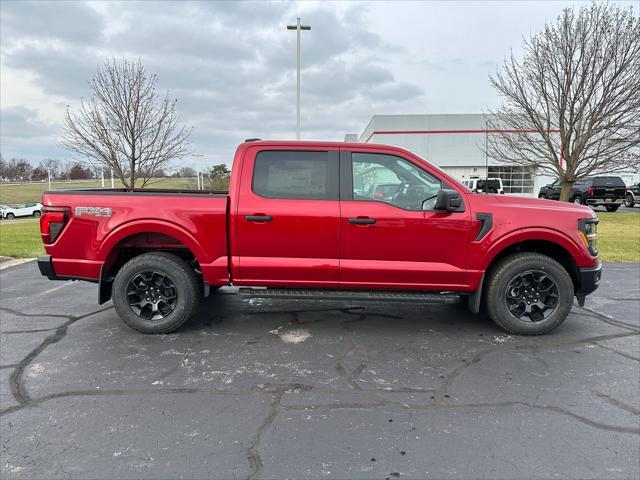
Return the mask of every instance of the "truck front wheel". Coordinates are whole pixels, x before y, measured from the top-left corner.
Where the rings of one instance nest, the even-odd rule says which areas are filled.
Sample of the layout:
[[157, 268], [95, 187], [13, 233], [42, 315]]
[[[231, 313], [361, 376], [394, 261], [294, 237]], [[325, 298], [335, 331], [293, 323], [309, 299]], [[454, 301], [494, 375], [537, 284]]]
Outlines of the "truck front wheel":
[[539, 335], [551, 331], [563, 322], [569, 314], [573, 303], [574, 289], [572, 281], [564, 267], [550, 257], [536, 253], [517, 253], [504, 258], [491, 271], [487, 284], [486, 304], [489, 315], [495, 323], [510, 333], [528, 335]]
[[201, 295], [202, 286], [192, 268], [183, 260], [177, 256], [162, 252], [153, 252], [140, 255], [130, 260], [118, 271], [113, 284], [113, 301], [116, 311], [124, 322], [132, 328], [141, 332], [151, 334], [168, 333], [177, 329], [185, 323], [197, 308]]

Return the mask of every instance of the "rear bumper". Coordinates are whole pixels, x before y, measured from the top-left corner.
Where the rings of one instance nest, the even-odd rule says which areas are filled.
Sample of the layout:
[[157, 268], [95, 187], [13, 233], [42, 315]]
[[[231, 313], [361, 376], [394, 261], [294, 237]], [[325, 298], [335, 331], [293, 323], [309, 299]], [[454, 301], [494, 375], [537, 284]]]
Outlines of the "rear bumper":
[[50, 280], [59, 280], [63, 279], [57, 276], [56, 276], [51, 256], [49, 255], [46, 255], [37, 257], [37, 263], [41, 274], [46, 277]]
[[597, 289], [601, 280], [602, 263], [598, 261], [598, 264], [594, 267], [583, 268], [579, 268], [580, 282], [580, 287], [576, 295], [585, 297], [584, 296], [588, 295]]
[[623, 203], [623, 198], [615, 198], [607, 199], [601, 198], [591, 199], [587, 198], [586, 200], [586, 204], [589, 205], [603, 206], [610, 205], [622, 205]]

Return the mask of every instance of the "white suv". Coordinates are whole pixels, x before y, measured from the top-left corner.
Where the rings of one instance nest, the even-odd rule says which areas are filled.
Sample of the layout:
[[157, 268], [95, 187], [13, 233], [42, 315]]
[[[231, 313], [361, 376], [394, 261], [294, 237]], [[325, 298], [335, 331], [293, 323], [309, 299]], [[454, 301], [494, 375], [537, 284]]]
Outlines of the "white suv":
[[461, 183], [474, 193], [487, 193], [504, 194], [503, 184], [501, 178], [490, 178], [486, 179], [474, 178], [473, 179], [465, 180]]
[[7, 219], [12, 219], [16, 217], [22, 217], [26, 216], [41, 217], [42, 205], [41, 203], [25, 203], [27, 204], [15, 205], [0, 205], [0, 218]]

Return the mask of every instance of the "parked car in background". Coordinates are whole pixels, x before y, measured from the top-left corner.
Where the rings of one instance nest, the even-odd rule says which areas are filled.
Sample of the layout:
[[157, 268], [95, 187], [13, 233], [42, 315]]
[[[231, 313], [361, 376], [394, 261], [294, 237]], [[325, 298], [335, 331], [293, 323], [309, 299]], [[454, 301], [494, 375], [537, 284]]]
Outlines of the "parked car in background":
[[624, 199], [624, 204], [627, 208], [631, 208], [635, 205], [640, 203], [640, 182], [639, 182], [629, 187], [627, 187], [627, 191], [626, 195]]
[[615, 212], [622, 205], [626, 195], [626, 186], [622, 178], [611, 176], [602, 176], [583, 179], [574, 183], [571, 195], [571, 202], [577, 203], [594, 207], [599, 206], [604, 206], [608, 212]]
[[504, 194], [502, 179], [498, 178], [489, 178], [487, 179], [474, 178], [461, 182], [474, 193], [485, 193]]
[[539, 190], [538, 198], [542, 199], [559, 200], [561, 191], [561, 184], [559, 180], [557, 180], [550, 184], [544, 186]]
[[[573, 203], [587, 205], [592, 207], [603, 206], [610, 212], [614, 212], [622, 205], [626, 195], [627, 190], [624, 182], [621, 177], [605, 176], [599, 177], [592, 177], [579, 180], [574, 183], [571, 191], [570, 200]], [[561, 182], [558, 180], [541, 188], [537, 198], [555, 200], [559, 200], [561, 191]]]
[[23, 217], [27, 216], [40, 217], [42, 210], [42, 203], [25, 203], [27, 204], [13, 205], [0, 205], [0, 217], [4, 219], [12, 219], [18, 217]]

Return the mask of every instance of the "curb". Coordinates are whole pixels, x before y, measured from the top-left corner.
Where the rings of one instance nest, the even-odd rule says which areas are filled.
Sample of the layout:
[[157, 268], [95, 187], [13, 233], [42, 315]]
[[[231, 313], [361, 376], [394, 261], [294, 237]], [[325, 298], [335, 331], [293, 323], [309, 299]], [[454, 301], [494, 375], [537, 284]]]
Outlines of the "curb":
[[10, 257], [0, 256], [0, 271], [7, 268], [36, 260], [36, 258], [14, 258]]

